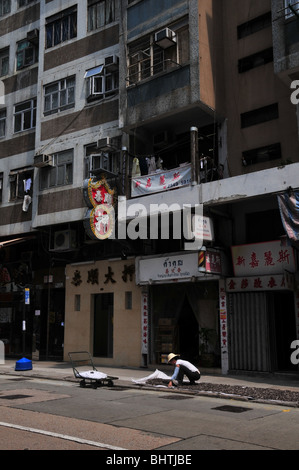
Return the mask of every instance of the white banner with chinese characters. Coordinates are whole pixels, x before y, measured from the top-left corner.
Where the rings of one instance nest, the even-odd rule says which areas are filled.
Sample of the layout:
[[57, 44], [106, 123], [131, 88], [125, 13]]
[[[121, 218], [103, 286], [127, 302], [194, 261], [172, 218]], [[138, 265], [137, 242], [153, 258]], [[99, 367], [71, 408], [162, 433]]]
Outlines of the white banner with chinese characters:
[[147, 292], [143, 292], [141, 298], [141, 312], [142, 330], [141, 335], [142, 333], [142, 345], [141, 350], [142, 348], [142, 354], [148, 354], [148, 302], [148, 294]]
[[228, 373], [229, 368], [228, 347], [228, 340], [227, 317], [227, 296], [225, 288], [225, 280], [220, 278], [219, 283], [219, 309], [220, 319], [219, 317], [220, 323], [220, 335], [221, 357], [221, 364], [222, 372], [224, 375]]
[[289, 273], [284, 273], [286, 274], [263, 276], [246, 276], [235, 278], [226, 278], [226, 292], [232, 293], [237, 292], [267, 291], [282, 290], [293, 290], [294, 286], [294, 278], [293, 274]]
[[154, 193], [166, 191], [172, 189], [177, 189], [184, 186], [191, 184], [191, 165], [189, 164], [184, 166], [170, 170], [162, 171], [146, 175], [133, 177], [131, 185], [131, 197], [136, 197]]
[[262, 275], [267, 275], [282, 274], [286, 271], [291, 272], [295, 272], [295, 260], [294, 251], [291, 246], [283, 246], [280, 241], [272, 241], [268, 242], [247, 245], [231, 246], [234, 273], [235, 277]]

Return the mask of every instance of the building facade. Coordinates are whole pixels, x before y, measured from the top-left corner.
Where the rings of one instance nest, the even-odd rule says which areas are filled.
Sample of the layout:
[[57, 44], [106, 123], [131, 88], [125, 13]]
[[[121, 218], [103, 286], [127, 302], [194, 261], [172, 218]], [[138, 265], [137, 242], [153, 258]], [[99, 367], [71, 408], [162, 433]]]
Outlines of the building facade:
[[[297, 369], [290, 361], [292, 341], [298, 339], [297, 240], [285, 231], [282, 204], [298, 190], [299, 151], [297, 109], [290, 97], [296, 77], [297, 16], [295, 6], [291, 8], [283, 1], [259, 1], [171, 0], [111, 0], [61, 1], [0, 0], [0, 74], [3, 96], [0, 106], [0, 241], [1, 249], [0, 336], [9, 355], [31, 354], [35, 358], [58, 358], [68, 360], [68, 351], [88, 350], [99, 364], [137, 366], [163, 363], [171, 350], [203, 366], [222, 368], [223, 373], [234, 370], [270, 372]], [[189, 235], [197, 230], [198, 240]]]

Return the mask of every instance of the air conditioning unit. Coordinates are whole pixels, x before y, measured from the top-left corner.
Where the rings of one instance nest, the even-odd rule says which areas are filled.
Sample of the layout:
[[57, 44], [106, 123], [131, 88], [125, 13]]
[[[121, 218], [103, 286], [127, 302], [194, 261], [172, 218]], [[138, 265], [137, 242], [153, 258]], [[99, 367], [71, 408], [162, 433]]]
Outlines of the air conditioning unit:
[[38, 168], [48, 166], [53, 166], [53, 160], [52, 156], [46, 155], [44, 154], [34, 155], [34, 166]]
[[111, 151], [112, 149], [112, 141], [111, 137], [106, 137], [99, 140], [98, 139], [97, 145], [97, 149], [101, 150], [103, 152], [107, 151]]
[[155, 43], [164, 49], [168, 48], [176, 44], [176, 36], [175, 32], [168, 28], [165, 28], [155, 33]]
[[114, 55], [110, 55], [112, 56], [107, 56], [104, 60], [104, 65], [107, 70], [112, 72], [118, 70], [119, 64], [119, 60], [118, 56]]
[[33, 44], [37, 45], [39, 41], [39, 30], [37, 29], [33, 29], [27, 33], [27, 40]]
[[76, 231], [74, 230], [64, 230], [62, 231], [58, 231], [54, 233], [54, 251], [66, 251], [70, 250], [75, 249], [77, 245], [76, 240]]
[[115, 151], [120, 149], [121, 140], [120, 136], [115, 136], [117, 137], [106, 137], [98, 140], [97, 145], [97, 149], [103, 152], [111, 151]]

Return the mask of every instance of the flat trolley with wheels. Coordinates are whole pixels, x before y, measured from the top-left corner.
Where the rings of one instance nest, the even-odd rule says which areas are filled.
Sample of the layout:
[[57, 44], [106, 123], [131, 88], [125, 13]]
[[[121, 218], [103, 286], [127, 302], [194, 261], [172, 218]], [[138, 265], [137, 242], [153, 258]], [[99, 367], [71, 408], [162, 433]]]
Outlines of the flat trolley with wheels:
[[81, 351], [77, 352], [70, 352], [68, 353], [72, 366], [75, 378], [80, 379], [80, 387], [85, 387], [88, 385], [96, 389], [97, 387], [106, 385], [110, 386], [114, 386], [114, 380], [118, 380], [118, 377], [113, 377], [99, 371], [98, 371], [94, 365], [93, 360], [89, 352], [85, 351]]

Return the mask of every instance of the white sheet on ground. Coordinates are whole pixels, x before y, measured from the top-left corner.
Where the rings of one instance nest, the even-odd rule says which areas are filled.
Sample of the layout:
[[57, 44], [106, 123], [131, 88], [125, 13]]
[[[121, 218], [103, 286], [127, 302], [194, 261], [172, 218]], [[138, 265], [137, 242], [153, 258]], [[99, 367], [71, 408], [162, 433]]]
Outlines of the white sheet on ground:
[[170, 380], [170, 377], [165, 374], [157, 369], [156, 370], [156, 371], [148, 376], [144, 378], [138, 379], [132, 379], [132, 383], [133, 382], [137, 384], [144, 384], [150, 380], [156, 379], [169, 380]]
[[107, 374], [102, 373], [102, 372], [91, 370], [89, 371], [79, 372], [79, 373], [75, 375], [79, 378], [82, 378], [99, 380], [107, 378]]

